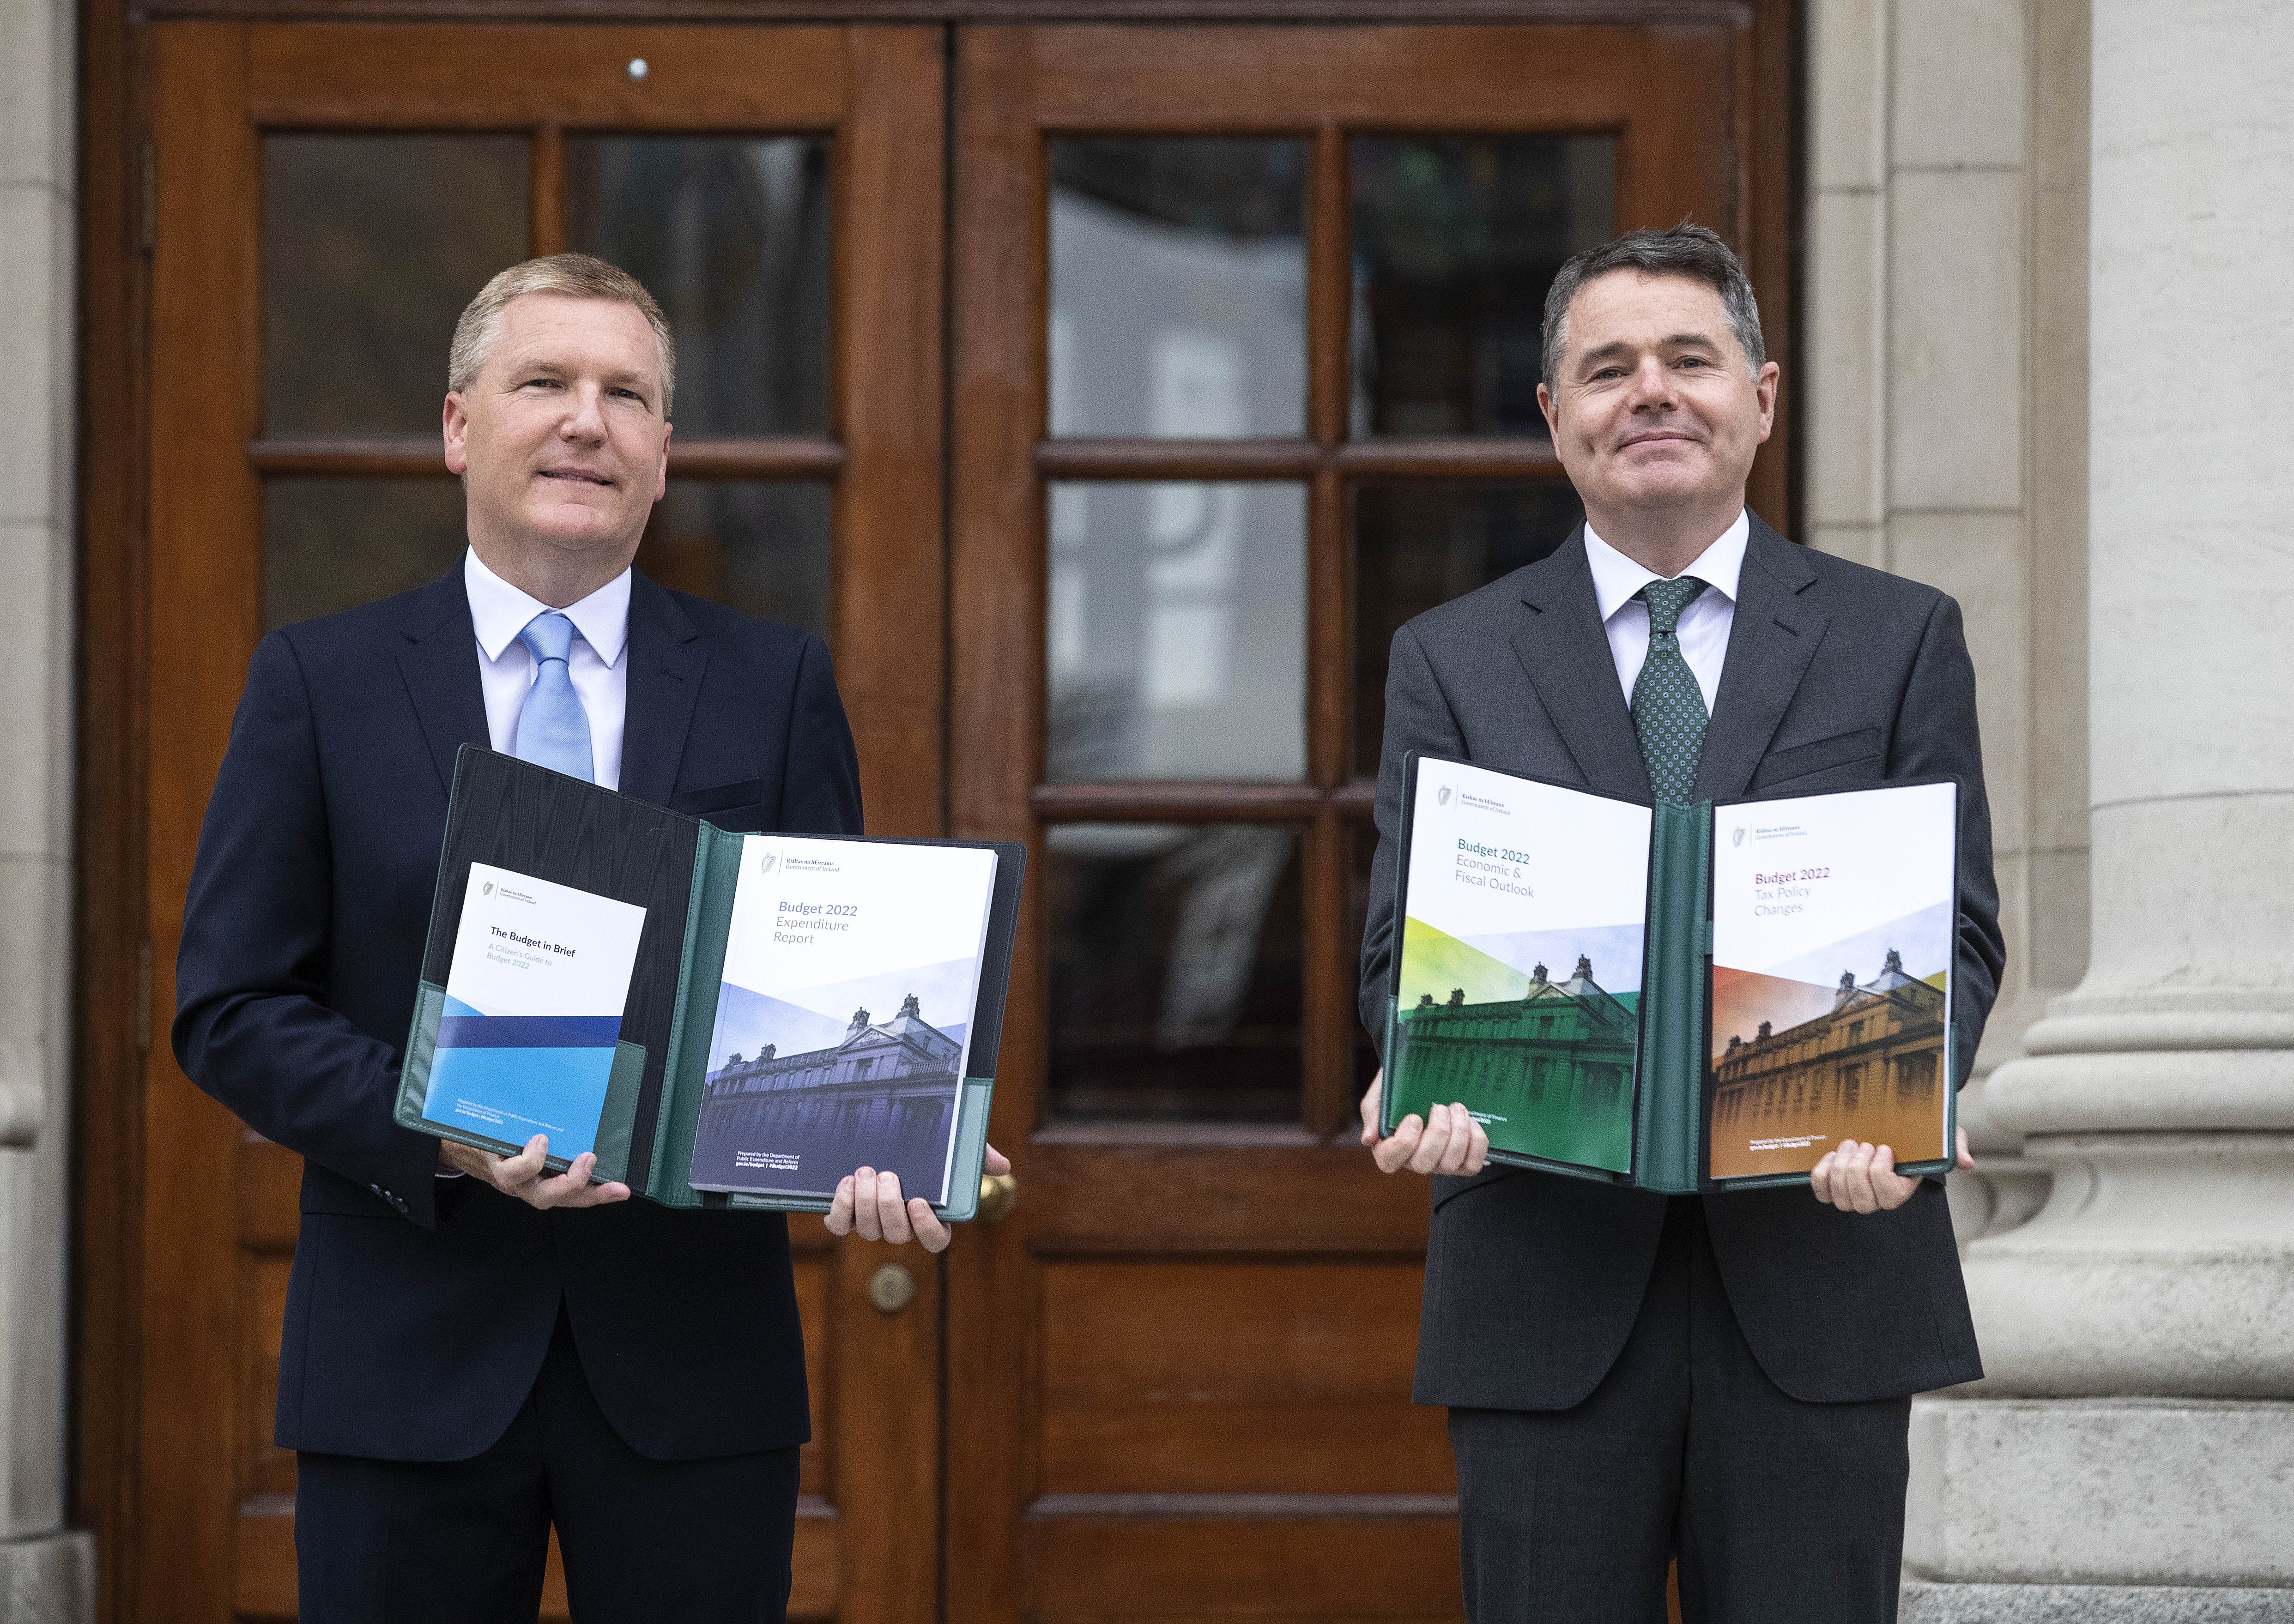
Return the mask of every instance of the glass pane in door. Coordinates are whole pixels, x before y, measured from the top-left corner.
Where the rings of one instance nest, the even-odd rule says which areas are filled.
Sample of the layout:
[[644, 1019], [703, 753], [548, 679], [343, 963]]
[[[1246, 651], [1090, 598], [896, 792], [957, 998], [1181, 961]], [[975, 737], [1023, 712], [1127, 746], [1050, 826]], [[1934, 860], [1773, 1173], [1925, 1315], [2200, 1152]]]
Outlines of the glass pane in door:
[[1353, 669], [1351, 774], [1372, 777], [1379, 772], [1387, 664], [1394, 634], [1409, 619], [1545, 556], [1563, 541], [1582, 516], [1573, 488], [1560, 482], [1398, 481], [1363, 482], [1352, 492]]
[[1297, 483], [1057, 483], [1050, 487], [1046, 775], [1053, 782], [1120, 779], [1299, 779], [1305, 773], [1306, 490]]
[[1308, 143], [1291, 138], [1065, 137], [1049, 142], [1051, 274], [1049, 424], [1052, 434], [1207, 439], [1303, 434], [1306, 384], [1306, 223]]
[[655, 507], [636, 561], [638, 568], [665, 586], [725, 605], [745, 614], [795, 625], [827, 639], [830, 629], [832, 501], [828, 485], [811, 482], [701, 481], [671, 477], [665, 498]]
[[438, 435], [454, 322], [492, 275], [526, 256], [528, 209], [527, 142], [520, 135], [271, 134], [263, 141], [264, 432], [269, 435]]
[[458, 564], [466, 545], [463, 490], [460, 482], [443, 475], [437, 478], [280, 476], [267, 479], [263, 486], [264, 621], [265, 630], [360, 605], [425, 584]]
[[1612, 135], [1364, 135], [1349, 142], [1355, 296], [1351, 418], [1355, 436], [1546, 436], [1536, 401], [1543, 303], [1555, 272], [1570, 256], [1614, 234], [1616, 142]]
[[1049, 1099], [1052, 1116], [1065, 1119], [1296, 1122], [1300, 1112], [1302, 994], [1300, 830], [1284, 825], [1056, 824], [1046, 832], [1051, 950]]
[[593, 135], [567, 139], [567, 244], [626, 269], [646, 285], [667, 314], [679, 350], [672, 418], [681, 436], [825, 435], [831, 428], [832, 142], [826, 136], [728, 137]]

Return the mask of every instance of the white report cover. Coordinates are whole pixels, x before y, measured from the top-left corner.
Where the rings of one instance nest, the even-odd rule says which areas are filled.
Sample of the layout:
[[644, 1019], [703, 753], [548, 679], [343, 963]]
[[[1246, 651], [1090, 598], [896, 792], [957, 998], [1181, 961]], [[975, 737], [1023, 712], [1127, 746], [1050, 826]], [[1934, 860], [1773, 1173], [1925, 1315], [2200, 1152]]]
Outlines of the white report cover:
[[1710, 1173], [1716, 1178], [1806, 1171], [1843, 1139], [1889, 1145], [1898, 1162], [1932, 1161], [1949, 1156], [1951, 990], [1956, 930], [1956, 785], [1941, 782], [1716, 806], [1712, 851]]
[[904, 1195], [945, 1202], [997, 858], [983, 849], [752, 834], [744, 838], [689, 1181], [696, 1190], [826, 1197], [860, 1165], [898, 1173]]
[[521, 1145], [537, 1133], [548, 1135], [549, 1156], [570, 1159], [593, 1149], [647, 909], [490, 865], [471, 865], [423, 1112], [426, 1120]]
[[[1452, 761], [1417, 759], [1396, 977], [1396, 1039], [1389, 1058], [1390, 1122], [1439, 1103], [1464, 1103], [1500, 1150], [1622, 1173], [1631, 1168], [1635, 1064], [1647, 923], [1652, 812], [1646, 807]], [[1503, 1064], [1484, 1064], [1477, 1048], [1503, 1035]]]

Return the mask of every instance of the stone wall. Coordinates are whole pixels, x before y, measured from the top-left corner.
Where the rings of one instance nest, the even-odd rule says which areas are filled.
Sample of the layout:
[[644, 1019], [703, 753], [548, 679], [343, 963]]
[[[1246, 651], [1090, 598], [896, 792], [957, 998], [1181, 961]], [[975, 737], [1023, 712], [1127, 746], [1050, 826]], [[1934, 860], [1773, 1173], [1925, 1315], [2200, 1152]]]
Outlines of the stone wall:
[[1978, 674], [2011, 962], [1967, 1103], [1982, 1168], [1953, 1188], [1988, 1379], [1915, 1406], [1905, 1617], [1922, 1621], [2294, 1620], [2294, 877], [2276, 855], [2294, 838], [2294, 702], [2282, 629], [2294, 607], [2294, 523], [2286, 518], [2283, 444], [2294, 424], [2274, 368], [2294, 310], [2282, 285], [2294, 160], [2294, 9], [2249, 0], [1813, 0], [1811, 40], [1810, 494], [1816, 544], [1945, 587], [1964, 604]]
[[[1979, 1078], [2012, 1053], [2051, 994], [2076, 986], [2087, 959], [2086, 696], [2087, 321], [2087, 0], [1811, 0], [1806, 364], [1802, 390], [1810, 542], [1822, 549], [1937, 585], [1961, 603], [1974, 664], [2009, 963], [1977, 1069]], [[1994, 1202], [2027, 1213], [2030, 1195], [1966, 1181], [1970, 1225], [1999, 1222]], [[1980, 1082], [1966, 1100], [1993, 1168], [2015, 1142], [1982, 1124]]]
[[84, 1619], [93, 1612], [92, 1550], [85, 1537], [63, 1533], [66, 1480], [70, 970], [72, 719], [75, 175], [75, 9], [64, 0], [0, 0], [0, 351], [12, 369], [12, 404], [0, 417], [0, 659], [10, 715], [0, 733], [0, 1620]]

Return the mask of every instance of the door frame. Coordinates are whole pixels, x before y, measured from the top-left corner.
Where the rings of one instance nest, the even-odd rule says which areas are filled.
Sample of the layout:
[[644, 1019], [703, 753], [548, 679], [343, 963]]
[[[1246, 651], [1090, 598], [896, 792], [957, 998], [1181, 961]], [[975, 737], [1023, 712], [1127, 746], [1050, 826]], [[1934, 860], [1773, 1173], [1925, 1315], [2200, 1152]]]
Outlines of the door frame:
[[[99, 1620], [118, 1620], [134, 1577], [129, 1556], [138, 1520], [140, 1399], [148, 1344], [137, 1310], [143, 1288], [143, 1099], [147, 1055], [164, 1021], [155, 1010], [146, 865], [149, 779], [150, 255], [157, 203], [151, 72], [151, 25], [168, 19], [352, 18], [411, 20], [473, 14], [463, 0], [80, 0], [78, 112], [78, 470], [73, 895], [71, 1360], [69, 1505], [74, 1523], [96, 1533]], [[1769, 351], [1787, 372], [1777, 435], [1754, 501], [1794, 535], [1803, 522], [1798, 410], [1805, 24], [1796, 0], [484, 0], [485, 17], [573, 24], [704, 16], [717, 23], [903, 20], [962, 25], [980, 20], [1338, 21], [1648, 21], [1726, 12], [1749, 20], [1753, 38], [1745, 97], [1753, 171], [1749, 272], [1761, 293]], [[1000, 1283], [993, 1267], [966, 1264], [949, 1281], [976, 1292]], [[969, 1604], [952, 1596], [935, 1609], [970, 1617]], [[943, 1499], [958, 1470], [944, 1458], [939, 1474]]]
[[[1366, 819], [1371, 784], [1346, 771], [1344, 669], [1350, 621], [1342, 517], [1350, 481], [1400, 475], [1496, 479], [1558, 472], [1542, 441], [1356, 439], [1347, 428], [1346, 139], [1352, 131], [1620, 130], [1619, 223], [1668, 224], [1688, 206], [1763, 256], [1754, 90], [1758, 39], [1745, 7], [1696, 11], [1699, 30], [1641, 28], [1647, 16], [1521, 28], [1522, 19], [1423, 21], [1391, 29], [1208, 23], [1184, 33], [1094, 22], [981, 24], [956, 42], [950, 459], [952, 719], [966, 747], [949, 765], [953, 832], [1030, 843], [1044, 873], [1043, 832], [1070, 821], [1274, 822], [1305, 831], [1304, 1122], [1263, 1125], [1046, 1125], [1049, 885], [1034, 886], [1015, 951], [994, 1134], [1029, 1192], [1014, 1218], [949, 1253], [948, 1458], [966, 1486], [946, 1507], [949, 1618], [1010, 1621], [1042, 1610], [1182, 1615], [1202, 1587], [1245, 1589], [1281, 1551], [1302, 1573], [1289, 1598], [1305, 1613], [1398, 1616], [1454, 1580], [1454, 1501], [1414, 1493], [1067, 1493], [1043, 1487], [1048, 1279], [1060, 1268], [1149, 1262], [1414, 1269], [1425, 1253], [1428, 1204], [1414, 1181], [1369, 1178], [1354, 1139], [1353, 943], [1339, 930], [1345, 839]], [[1305, 622], [1308, 670], [1306, 769], [1296, 783], [1045, 783], [1045, 490], [1053, 480], [1272, 479], [1311, 484]], [[1306, 402], [1299, 434], [1214, 443], [1048, 434], [1046, 135], [1104, 132], [1146, 135], [1284, 135], [1314, 146], [1306, 242]], [[1735, 82], [1696, 118], [1644, 113], [1632, 99], [1643, 72], [1717, 52]], [[1484, 62], [1534, 69], [1555, 73], [1530, 103], [1472, 74]], [[1755, 467], [1752, 502], [1770, 512], [1787, 486], [1788, 436]], [[1331, 1554], [1357, 1538], [1398, 1554], [1368, 1579]], [[1426, 93], [1397, 93], [1387, 75], [1454, 93], [1436, 110]], [[1704, 162], [1714, 130], [1734, 142], [1725, 172]], [[1769, 312], [1789, 349], [1790, 298]]]
[[[671, 462], [703, 477], [834, 478], [836, 524], [831, 636], [862, 758], [862, 785], [877, 832], [938, 835], [945, 817], [939, 743], [943, 712], [940, 359], [945, 30], [790, 24], [766, 29], [329, 22], [312, 26], [207, 19], [154, 24], [137, 41], [148, 127], [136, 273], [152, 339], [137, 354], [142, 504], [107, 610], [133, 638], [108, 649], [134, 756], [93, 816], [134, 832], [85, 868], [134, 881], [106, 898], [105, 922], [133, 934], [133, 1044], [102, 1092], [84, 1071], [84, 1100], [104, 1132], [82, 1141], [81, 1179], [89, 1246], [112, 1266], [84, 1333], [80, 1506], [100, 1532], [103, 1615], [164, 1620], [186, 1601], [275, 1616], [292, 1609], [291, 1519], [249, 1469], [269, 1432], [264, 1368], [246, 1358], [251, 1257], [278, 1264], [293, 1247], [296, 1158], [254, 1139], [182, 1076], [167, 1048], [175, 946], [199, 821], [261, 623], [260, 494], [264, 472], [436, 475], [435, 441], [260, 442], [260, 134], [264, 129], [517, 128], [532, 136], [533, 249], [562, 248], [563, 125], [625, 130], [830, 130], [836, 140], [834, 413], [823, 439], [690, 442]], [[907, 1536], [938, 1516], [940, 1271], [919, 1267], [915, 1301], [897, 1318], [869, 1308], [871, 1249], [804, 1225], [793, 1238], [815, 1352], [814, 1414], [831, 1446], [799, 1506], [797, 1608], [865, 1622], [928, 1617], [938, 1606], [938, 1545]], [[83, 973], [84, 1019], [118, 1031], [118, 986]], [[639, 55], [682, 95], [652, 99], [617, 69]], [[925, 610], [915, 621], [870, 613], [887, 589]], [[847, 1541], [885, 1555], [861, 1563], [841, 1555]], [[510, 60], [519, 76], [496, 83], [491, 65]]]

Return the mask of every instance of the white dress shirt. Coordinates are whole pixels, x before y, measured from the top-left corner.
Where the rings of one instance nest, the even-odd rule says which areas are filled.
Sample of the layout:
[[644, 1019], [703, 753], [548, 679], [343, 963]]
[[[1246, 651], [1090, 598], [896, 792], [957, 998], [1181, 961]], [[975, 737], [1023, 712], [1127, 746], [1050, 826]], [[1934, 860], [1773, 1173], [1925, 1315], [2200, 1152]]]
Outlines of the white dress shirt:
[[[1680, 573], [1702, 579], [1708, 588], [1689, 603], [1676, 623], [1681, 653], [1700, 686], [1708, 716], [1712, 713], [1723, 667], [1749, 535], [1749, 519], [1742, 510], [1732, 524]], [[1628, 706], [1648, 650], [1649, 625], [1647, 606], [1632, 597], [1649, 582], [1663, 579], [1602, 540], [1588, 522], [1583, 530], [1598, 612]]]
[[[631, 577], [626, 569], [606, 585], [563, 611], [577, 631], [567, 661], [570, 679], [588, 717], [597, 784], [617, 791], [626, 713], [626, 648]], [[517, 718], [537, 673], [536, 662], [518, 635], [534, 616], [550, 608], [491, 572], [472, 548], [466, 552], [465, 583], [474, 622], [490, 742], [495, 751], [513, 754]]]

